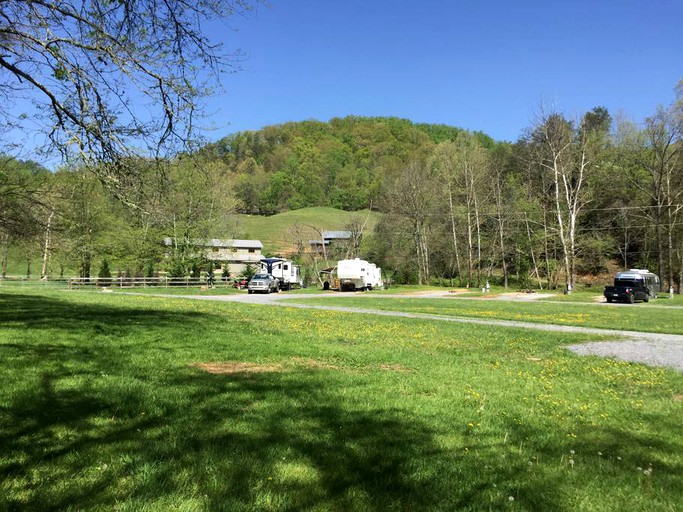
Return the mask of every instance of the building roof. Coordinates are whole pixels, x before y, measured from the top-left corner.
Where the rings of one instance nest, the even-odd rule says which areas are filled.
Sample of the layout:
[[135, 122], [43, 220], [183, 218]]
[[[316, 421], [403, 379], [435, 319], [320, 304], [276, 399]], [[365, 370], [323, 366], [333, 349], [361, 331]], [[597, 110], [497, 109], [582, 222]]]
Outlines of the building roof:
[[[192, 244], [198, 247], [207, 247], [230, 248], [262, 249], [263, 249], [263, 243], [259, 240], [226, 239], [218, 239], [200, 240], [196, 239], [191, 241]], [[166, 237], [163, 244], [169, 246], [173, 244], [172, 238]]]
[[351, 231], [345, 231], [323, 231], [323, 239], [328, 240], [332, 240], [347, 239], [351, 238], [352, 234]]

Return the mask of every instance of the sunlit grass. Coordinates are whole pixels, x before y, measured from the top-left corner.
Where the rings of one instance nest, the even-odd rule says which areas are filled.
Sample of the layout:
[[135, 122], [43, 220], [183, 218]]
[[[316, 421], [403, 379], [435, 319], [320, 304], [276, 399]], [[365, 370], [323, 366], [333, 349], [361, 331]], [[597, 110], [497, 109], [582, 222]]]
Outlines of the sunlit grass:
[[[670, 370], [573, 355], [563, 345], [587, 339], [583, 336], [332, 312], [99, 293], [40, 292], [2, 289], [0, 301], [0, 510], [502, 510], [675, 510], [683, 500], [682, 375]], [[248, 370], [231, 374], [240, 363]]]
[[270, 216], [238, 214], [234, 215], [244, 238], [261, 240], [264, 245], [264, 254], [272, 255], [291, 250], [294, 243], [292, 229], [296, 228], [304, 233], [306, 240], [317, 238], [319, 234], [315, 230], [342, 230], [355, 219], [368, 220], [365, 229], [370, 233], [382, 215], [377, 212], [365, 210], [350, 212], [328, 207], [310, 207], [285, 212]]
[[[611, 329], [679, 334], [683, 334], [683, 307], [665, 307], [661, 306], [669, 299], [658, 299], [649, 303], [625, 304], [603, 304], [576, 302], [554, 302], [545, 300], [506, 301], [482, 294], [477, 298], [467, 298], [456, 295], [439, 298], [406, 298], [402, 297], [382, 298], [367, 294], [343, 295], [337, 294], [322, 298], [293, 300], [306, 304], [340, 306], [388, 311], [399, 311], [495, 320], [500, 319], [524, 322], [570, 325]], [[669, 301], [668, 304], [675, 305], [676, 301]]]

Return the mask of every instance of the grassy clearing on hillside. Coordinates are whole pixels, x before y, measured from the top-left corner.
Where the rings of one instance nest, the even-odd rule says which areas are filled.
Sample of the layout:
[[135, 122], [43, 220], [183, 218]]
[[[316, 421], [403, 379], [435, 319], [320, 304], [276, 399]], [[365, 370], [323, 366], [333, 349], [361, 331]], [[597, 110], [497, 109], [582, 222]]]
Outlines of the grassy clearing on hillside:
[[43, 510], [487, 510], [675, 510], [683, 500], [683, 431], [683, 376], [674, 371], [575, 355], [561, 347], [586, 338], [581, 336], [329, 312], [96, 293], [42, 292], [38, 290], [1, 289], [0, 304], [0, 509]]
[[325, 207], [314, 207], [290, 211], [271, 216], [237, 215], [239, 228], [245, 238], [261, 240], [264, 245], [264, 254], [275, 254], [290, 250], [296, 245], [291, 232], [291, 228], [297, 225], [306, 233], [306, 241], [319, 238], [315, 230], [342, 230], [354, 219], [367, 220], [364, 233], [372, 233], [374, 227], [382, 214], [366, 210], [351, 212]]
[[555, 324], [661, 333], [683, 334], [683, 307], [663, 307], [664, 299], [639, 304], [587, 304], [579, 302], [513, 301], [496, 300], [482, 295], [478, 298], [464, 298], [456, 296], [435, 299], [425, 298], [380, 297], [369, 294], [338, 295], [313, 299], [291, 299], [298, 303], [322, 305], [342, 306], [392, 311], [398, 311], [488, 319], [499, 319], [538, 323]]

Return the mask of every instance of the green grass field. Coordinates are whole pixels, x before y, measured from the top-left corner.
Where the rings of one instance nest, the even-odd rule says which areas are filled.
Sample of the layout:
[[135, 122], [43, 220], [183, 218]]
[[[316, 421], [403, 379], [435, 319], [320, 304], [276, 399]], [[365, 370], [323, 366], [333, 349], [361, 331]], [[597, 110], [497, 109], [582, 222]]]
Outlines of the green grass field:
[[[0, 295], [0, 510], [41, 510], [203, 511], [394, 510], [673, 511], [683, 503], [683, 375], [674, 371], [575, 355], [562, 346], [587, 339], [583, 336], [289, 308], [85, 292], [52, 291], [34, 287], [2, 287]], [[669, 314], [652, 308], [651, 315]]]
[[306, 235], [306, 241], [319, 238], [315, 230], [342, 230], [354, 219], [360, 219], [362, 223], [367, 219], [365, 234], [372, 233], [375, 225], [381, 216], [380, 213], [365, 210], [354, 212], [349, 212], [327, 207], [315, 207], [289, 211], [269, 217], [241, 214], [236, 216], [238, 221], [240, 231], [244, 233], [244, 238], [261, 240], [264, 245], [264, 254], [275, 254], [291, 249], [295, 245], [293, 235], [290, 231], [292, 227], [299, 226]]
[[292, 299], [298, 303], [363, 308], [390, 311], [398, 311], [486, 319], [500, 319], [525, 322], [554, 324], [660, 333], [683, 334], [683, 297], [677, 296], [673, 299], [658, 299], [648, 303], [597, 305], [592, 300], [566, 302], [554, 297], [537, 301], [506, 301], [491, 299], [480, 293], [468, 294], [466, 298], [455, 295], [439, 299], [419, 298], [388, 297], [373, 293], [367, 294], [332, 294], [328, 297], [312, 299]]

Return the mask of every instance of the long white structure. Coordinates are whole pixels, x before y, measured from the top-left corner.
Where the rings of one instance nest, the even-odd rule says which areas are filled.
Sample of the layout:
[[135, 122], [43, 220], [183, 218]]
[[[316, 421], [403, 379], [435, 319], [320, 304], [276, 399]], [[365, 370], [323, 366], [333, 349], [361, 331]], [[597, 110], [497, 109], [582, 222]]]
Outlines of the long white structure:
[[381, 276], [381, 269], [374, 264], [367, 261], [356, 258], [355, 259], [339, 260], [337, 264], [337, 276], [338, 277], [341, 291], [370, 290], [374, 288], [379, 288], [383, 286], [383, 282]]
[[279, 280], [279, 288], [285, 290], [289, 290], [293, 287], [302, 287], [303, 283], [300, 271], [300, 267], [293, 262], [282, 258], [265, 258], [260, 260], [260, 264], [261, 272], [270, 274]]

